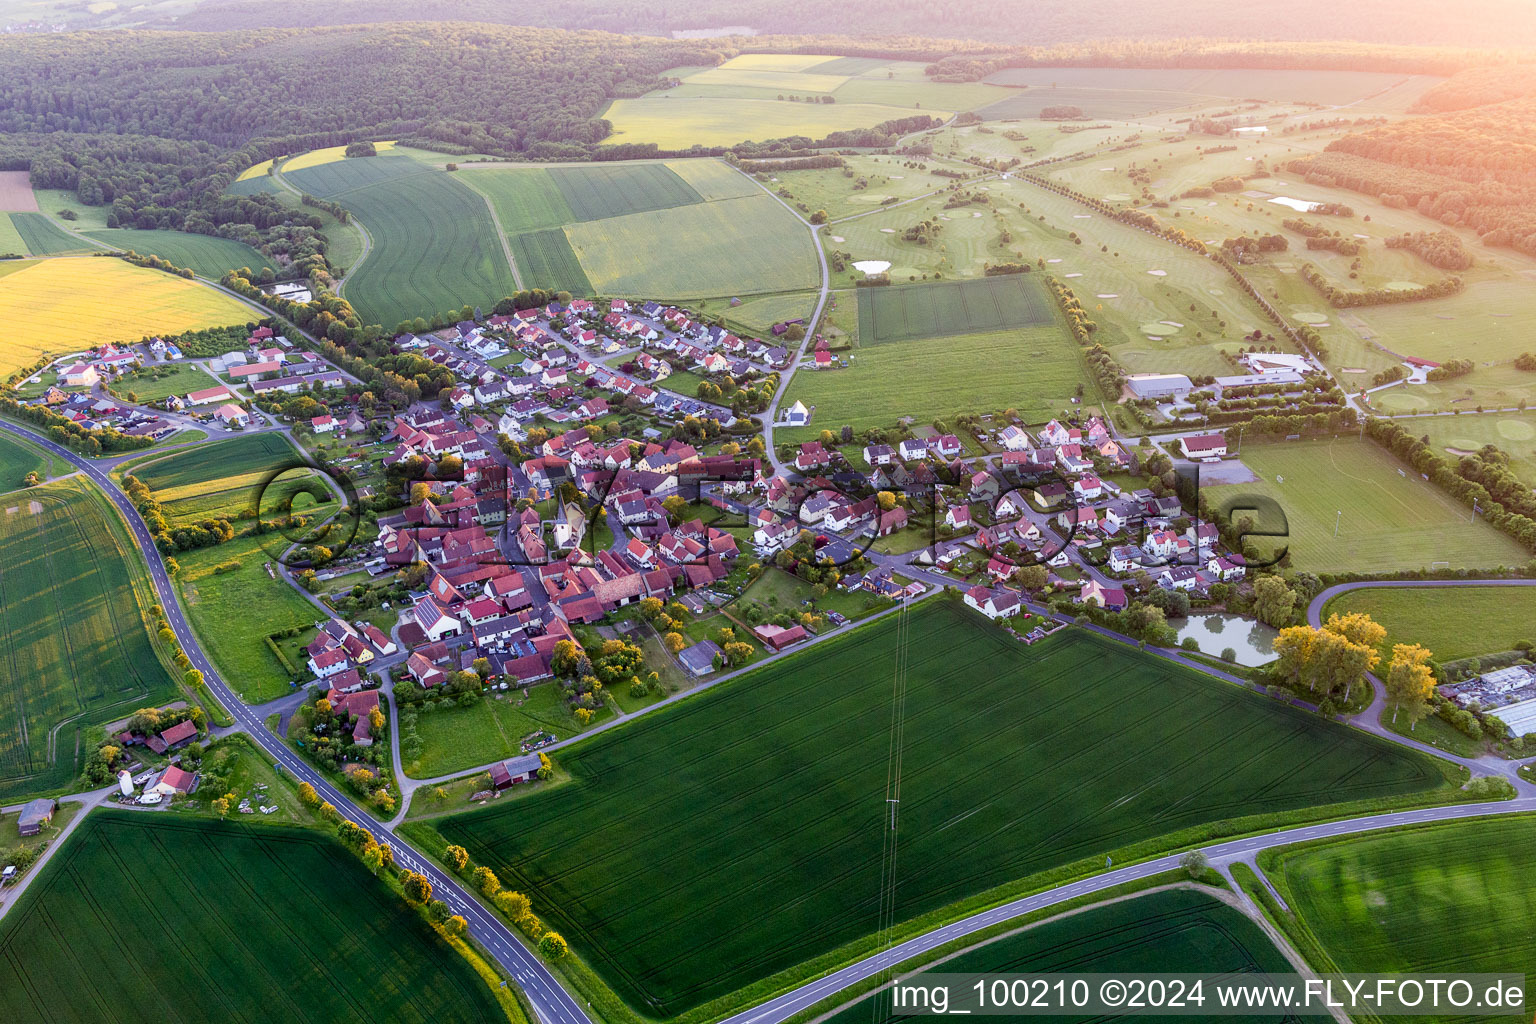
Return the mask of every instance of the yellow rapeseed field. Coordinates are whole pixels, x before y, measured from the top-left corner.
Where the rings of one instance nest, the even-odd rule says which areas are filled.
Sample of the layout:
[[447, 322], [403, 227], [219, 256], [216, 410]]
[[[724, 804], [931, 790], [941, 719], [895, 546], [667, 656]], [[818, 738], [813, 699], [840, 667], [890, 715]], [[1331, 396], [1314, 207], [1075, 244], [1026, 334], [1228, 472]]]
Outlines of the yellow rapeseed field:
[[[279, 169], [284, 172], [296, 171], [345, 159], [345, 145], [309, 151], [287, 160]], [[395, 141], [381, 141], [375, 143], [376, 152], [382, 153], [394, 148]]]
[[253, 310], [211, 287], [159, 271], [136, 267], [113, 257], [52, 258], [2, 266], [0, 279], [0, 374], [29, 365], [45, 353], [68, 353], [106, 342], [137, 341], [146, 335], [173, 334], [188, 330], [242, 323], [255, 317]]

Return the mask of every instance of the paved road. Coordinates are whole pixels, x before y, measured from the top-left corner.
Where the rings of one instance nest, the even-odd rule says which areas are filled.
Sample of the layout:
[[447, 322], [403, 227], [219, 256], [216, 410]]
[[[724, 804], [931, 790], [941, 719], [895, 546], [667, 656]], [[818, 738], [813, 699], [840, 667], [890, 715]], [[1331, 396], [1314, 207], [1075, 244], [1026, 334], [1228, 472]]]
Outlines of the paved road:
[[[776, 1024], [852, 985], [887, 972], [905, 960], [1012, 919], [1177, 868], [1180, 854], [1171, 854], [1024, 897], [933, 930], [725, 1019], [721, 1024]], [[1526, 797], [1514, 801], [1458, 805], [1392, 813], [1300, 827], [1203, 847], [1203, 852], [1216, 866], [1249, 859], [1262, 850], [1314, 839], [1354, 834], [1401, 826], [1501, 814], [1536, 811], [1536, 797]]]
[[161, 556], [143, 522], [124, 493], [113, 484], [106, 470], [30, 429], [0, 421], [0, 430], [21, 436], [77, 467], [116, 504], [147, 562], [155, 589], [172, 629], [194, 667], [203, 672], [207, 684], [234, 717], [239, 725], [283, 769], [302, 781], [308, 782], [347, 819], [368, 830], [378, 841], [392, 846], [397, 863], [430, 877], [435, 895], [465, 917], [472, 936], [517, 979], [545, 1024], [592, 1024], [579, 1004], [559, 984], [539, 958], [521, 945], [500, 917], [484, 909], [461, 886], [383, 824], [379, 823], [263, 726], [267, 712], [243, 704], [208, 659], [186, 619]]

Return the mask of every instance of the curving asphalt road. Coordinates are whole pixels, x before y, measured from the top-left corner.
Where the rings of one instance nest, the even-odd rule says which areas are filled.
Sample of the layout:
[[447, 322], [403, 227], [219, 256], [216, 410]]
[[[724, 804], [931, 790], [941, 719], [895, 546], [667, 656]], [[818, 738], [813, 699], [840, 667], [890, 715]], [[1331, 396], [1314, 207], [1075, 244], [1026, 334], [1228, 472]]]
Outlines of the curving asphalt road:
[[[591, 1019], [535, 955], [523, 947], [503, 922], [476, 902], [461, 885], [358, 806], [263, 726], [264, 711], [242, 704], [207, 658], [184, 616], [161, 556], [131, 502], [113, 485], [105, 470], [30, 429], [0, 421], [0, 429], [25, 438], [75, 465], [113, 501], [127, 522], [145, 558], [168, 621], [190, 659], [242, 727], [284, 770], [309, 783], [345, 817], [393, 847], [398, 864], [429, 876], [436, 894], [466, 918], [472, 936], [518, 980], [544, 1024], [591, 1024]], [[723, 1020], [720, 1024], [776, 1024], [848, 987], [888, 971], [908, 959], [1014, 918], [1176, 868], [1180, 855], [1175, 853], [1082, 879], [979, 912], [913, 938]], [[1423, 808], [1308, 825], [1205, 846], [1203, 853], [1217, 866], [1252, 860], [1260, 851], [1303, 841], [1441, 821], [1536, 811], [1536, 788], [1513, 777], [1521, 796], [1511, 801]], [[1384, 586], [1406, 587], [1536, 585], [1536, 581], [1481, 580], [1343, 584], [1324, 591], [1309, 605], [1309, 618], [1316, 622], [1327, 599], [1347, 590]], [[1485, 770], [1491, 767], [1481, 761], [1449, 757], [1454, 761]], [[1389, 732], [1387, 738], [1412, 746], [1421, 746]], [[1448, 757], [1442, 751], [1424, 748], [1435, 756]], [[1513, 775], [1513, 767], [1498, 774]]]
[[150, 568], [151, 577], [168, 622], [194, 667], [203, 672], [206, 682], [244, 730], [280, 767], [310, 785], [347, 819], [369, 831], [378, 842], [392, 846], [397, 864], [430, 877], [435, 897], [443, 900], [467, 920], [469, 933], [517, 979], [544, 1024], [592, 1024], [583, 1009], [559, 983], [538, 957], [523, 946], [501, 919], [481, 906], [460, 884], [360, 807], [264, 727], [265, 712], [244, 704], [222, 678], [201, 647], [184, 614], [161, 555], [131, 501], [108, 477], [108, 470], [51, 441], [41, 433], [1, 420], [0, 429], [22, 437], [73, 464], [115, 504], [121, 513]]

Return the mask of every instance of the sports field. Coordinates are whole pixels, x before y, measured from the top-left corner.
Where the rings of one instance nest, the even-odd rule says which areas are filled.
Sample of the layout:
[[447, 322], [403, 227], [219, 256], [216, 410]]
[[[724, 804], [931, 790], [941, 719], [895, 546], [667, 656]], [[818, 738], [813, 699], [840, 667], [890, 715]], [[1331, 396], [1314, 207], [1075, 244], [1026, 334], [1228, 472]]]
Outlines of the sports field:
[[1288, 519], [1288, 538], [1284, 540], [1296, 568], [1329, 571], [1386, 572], [1439, 565], [1481, 568], [1524, 564], [1530, 557], [1515, 541], [1483, 522], [1470, 522], [1470, 511], [1428, 483], [1371, 441], [1350, 438], [1243, 446], [1242, 462], [1259, 478], [1253, 482], [1209, 487], [1209, 500], [1218, 507], [1243, 508], [1239, 501], [1246, 495], [1263, 495], [1278, 503]]
[[627, 1000], [655, 1016], [668, 1016], [872, 932], [879, 914], [896, 650], [906, 656], [900, 807], [902, 846], [895, 920], [902, 921], [1013, 879], [1083, 858], [1097, 859], [1142, 840], [1215, 820], [1430, 789], [1442, 776], [1427, 758], [1217, 682], [1079, 629], [1026, 649], [953, 602], [931, 601], [913, 611], [905, 628], [893, 617], [683, 703], [667, 715], [644, 718], [565, 752], [559, 761], [574, 781], [494, 808], [440, 819], [438, 830], [521, 891]]
[[299, 1022], [482, 1022], [507, 1019], [487, 985], [425, 922], [335, 840], [308, 829], [99, 810], [90, 815], [0, 924], [0, 1018], [12, 1021], [153, 1021], [276, 1020]]
[[175, 334], [186, 330], [243, 323], [252, 317], [250, 308], [230, 297], [201, 284], [158, 271], [135, 267], [115, 258], [45, 259], [17, 264], [0, 264], [0, 321], [7, 325], [0, 349], [0, 373], [26, 366], [46, 352], [76, 351], [104, 342], [137, 341], [149, 334]]
[[[1439, 825], [1384, 835], [1359, 837], [1282, 853], [1279, 872], [1289, 892], [1288, 901], [1304, 927], [1315, 937], [1340, 970], [1352, 972], [1490, 972], [1536, 974], [1536, 935], [1529, 923], [1536, 908], [1536, 888], [1529, 869], [1529, 852], [1536, 839], [1536, 816], [1519, 815]], [[1440, 1017], [1436, 1020], [1524, 1020], [1525, 1016]]]
[[1536, 587], [1506, 587], [1382, 588], [1354, 590], [1340, 595], [1328, 603], [1324, 614], [1364, 611], [1388, 629], [1384, 650], [1397, 643], [1416, 643], [1425, 646], [1441, 661], [1510, 650], [1520, 641], [1536, 642]]
[[[1210, 972], [1215, 973], [1290, 973], [1295, 969], [1256, 923], [1236, 909], [1208, 894], [1186, 889], [1166, 889], [1090, 909], [1033, 926], [1028, 930], [991, 941], [930, 966], [929, 971], [947, 974], [1142, 973]], [[888, 994], [872, 994], [828, 1017], [826, 1024], [894, 1024], [911, 1019], [910, 1015], [892, 1013]], [[1161, 1021], [1210, 1021], [1210, 1016], [1159, 1015]], [[1302, 1020], [1332, 1021], [1326, 1014], [1315, 1018], [1275, 1017], [1274, 1022]], [[1062, 1015], [1053, 1019], [1079, 1021], [1083, 1018]], [[1144, 1019], [1129, 1015], [1118, 1020]]]
[[819, 282], [818, 263], [806, 228], [770, 195], [752, 196], [571, 224], [566, 230], [571, 246], [598, 294], [679, 299], [798, 290], [815, 287]]
[[1026, 422], [1046, 422], [1069, 407], [1080, 383], [1090, 397], [1096, 393], [1079, 348], [1061, 327], [1047, 326], [864, 346], [863, 339], [848, 368], [796, 373], [784, 401], [799, 400], [816, 407], [812, 434], [847, 423], [857, 429], [893, 427], [901, 416], [912, 415], [921, 423], [963, 412], [986, 413], [1014, 407]]
[[1037, 327], [1053, 323], [1052, 304], [1043, 284], [1033, 275], [1008, 275], [968, 281], [949, 281], [918, 285], [862, 288], [858, 293], [861, 346], [867, 347], [881, 343], [1014, 328]]
[[115, 247], [158, 256], [181, 268], [189, 268], [201, 276], [216, 280], [228, 271], [245, 267], [256, 270], [266, 267], [275, 267], [266, 257], [249, 246], [231, 239], [176, 231], [110, 229], [88, 232], [88, 236]]
[[103, 498], [75, 479], [0, 497], [0, 665], [0, 802], [10, 803], [24, 794], [64, 786], [76, 776], [87, 750], [88, 728], [171, 696], [175, 689], [153, 649], [143, 611], [153, 600], [139, 554], [120, 519]]

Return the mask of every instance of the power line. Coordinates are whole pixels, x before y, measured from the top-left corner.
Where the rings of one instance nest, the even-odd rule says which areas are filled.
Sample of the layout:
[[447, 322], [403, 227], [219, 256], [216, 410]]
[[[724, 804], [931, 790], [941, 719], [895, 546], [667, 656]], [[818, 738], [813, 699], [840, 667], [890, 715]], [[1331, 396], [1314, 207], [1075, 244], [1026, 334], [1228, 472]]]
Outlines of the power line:
[[[899, 810], [904, 746], [905, 705], [908, 673], [909, 605], [904, 601], [897, 615], [897, 622], [888, 753], [888, 774], [885, 795], [885, 813], [881, 815], [883, 838], [882, 862], [877, 927], [877, 949], [883, 951], [889, 943], [890, 933], [896, 921], [898, 867], [897, 863]], [[871, 1000], [873, 1018], [878, 1023], [882, 1016], [883, 999]], [[881, 983], [889, 977], [892, 967], [888, 964], [880, 974]]]

